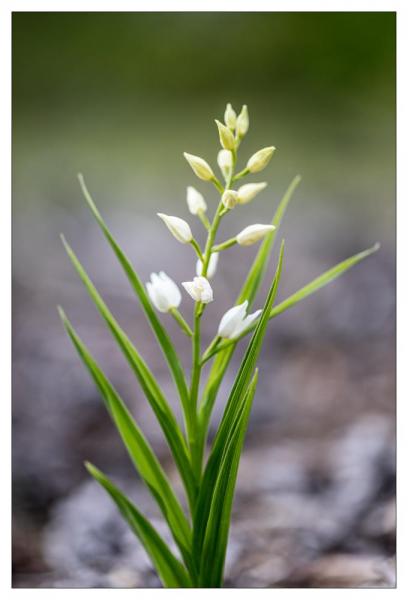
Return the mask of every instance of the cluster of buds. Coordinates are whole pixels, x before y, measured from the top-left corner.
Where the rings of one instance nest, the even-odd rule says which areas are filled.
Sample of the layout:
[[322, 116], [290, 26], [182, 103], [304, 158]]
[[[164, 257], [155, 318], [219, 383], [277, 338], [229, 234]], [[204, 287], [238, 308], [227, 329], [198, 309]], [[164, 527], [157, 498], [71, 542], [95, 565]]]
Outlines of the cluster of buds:
[[[196, 176], [203, 181], [212, 182], [220, 193], [221, 198], [212, 223], [207, 218], [207, 203], [202, 193], [192, 186], [187, 187], [187, 206], [190, 213], [200, 219], [208, 233], [207, 243], [203, 252], [194, 237], [189, 223], [180, 217], [157, 213], [172, 234], [180, 243], [192, 245], [198, 256], [196, 267], [196, 276], [190, 281], [182, 282], [182, 285], [192, 299], [201, 306], [213, 301], [213, 290], [209, 281], [216, 273], [220, 252], [236, 244], [243, 247], [251, 245], [261, 240], [276, 228], [270, 224], [255, 224], [247, 226], [234, 237], [218, 245], [213, 245], [218, 226], [222, 216], [237, 206], [248, 204], [267, 186], [266, 182], [247, 183], [233, 190], [233, 183], [250, 174], [259, 172], [267, 166], [275, 150], [273, 146], [262, 148], [249, 158], [244, 169], [234, 176], [238, 148], [249, 128], [248, 106], [244, 105], [238, 116], [231, 104], [227, 104], [223, 122], [216, 120], [221, 149], [218, 154], [217, 162], [225, 182], [223, 186], [207, 161], [196, 155], [183, 153]], [[147, 286], [148, 294], [158, 311], [175, 313], [181, 301], [181, 294], [177, 284], [161, 271], [158, 275], [153, 273]], [[248, 301], [233, 307], [225, 313], [220, 322], [218, 330], [218, 338], [235, 339], [258, 318], [260, 310], [246, 316]]]

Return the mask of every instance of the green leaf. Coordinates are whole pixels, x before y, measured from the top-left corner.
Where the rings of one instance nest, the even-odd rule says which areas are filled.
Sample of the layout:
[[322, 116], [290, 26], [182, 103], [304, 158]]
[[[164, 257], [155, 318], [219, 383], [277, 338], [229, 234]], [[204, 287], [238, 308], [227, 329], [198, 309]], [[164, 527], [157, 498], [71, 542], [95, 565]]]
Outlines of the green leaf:
[[63, 236], [61, 236], [66, 251], [95, 305], [108, 326], [113, 336], [135, 374], [156, 416], [168, 443], [186, 489], [191, 506], [196, 494], [196, 486], [190, 463], [186, 444], [175, 417], [152, 373], [137, 350], [123, 330], [119, 325], [100, 295], [75, 254]]
[[379, 249], [380, 245], [378, 243], [366, 250], [356, 254], [339, 263], [321, 275], [280, 303], [271, 309], [270, 316], [271, 319], [277, 316], [295, 305], [302, 300], [309, 296], [336, 279], [353, 266], [357, 264], [367, 257], [374, 253]]
[[141, 542], [150, 558], [164, 586], [171, 588], [181, 588], [192, 587], [192, 582], [185, 568], [173, 554], [156, 530], [127, 497], [111, 482], [109, 478], [105, 475], [93, 465], [89, 463], [85, 463], [87, 470], [107, 492], [116, 504], [122, 515]]
[[301, 181], [301, 178], [298, 174], [292, 181], [286, 191], [279, 204], [272, 220], [271, 224], [275, 226], [275, 229], [265, 237], [260, 247], [249, 272], [236, 301], [237, 306], [247, 299], [251, 307], [262, 282], [268, 265], [268, 260], [276, 238], [283, 217], [294, 192]]
[[212, 498], [212, 496], [224, 449], [228, 440], [228, 436], [233, 426], [233, 422], [239, 411], [239, 406], [242, 399], [250, 382], [261, 347], [268, 323], [270, 311], [276, 296], [282, 268], [284, 242], [282, 241], [277, 270], [268, 294], [262, 313], [247, 349], [236, 377], [214, 441], [204, 474], [198, 497], [194, 518], [193, 551], [194, 556], [200, 556]]
[[142, 432], [135, 422], [123, 401], [91, 355], [77, 334], [63, 311], [59, 309], [64, 326], [80, 357], [90, 373], [118, 430], [131, 459], [140, 475], [155, 498], [169, 526], [175, 540], [187, 565], [190, 557], [191, 543], [191, 532], [190, 527], [179, 502], [156, 456]]
[[256, 369], [252, 380], [247, 389], [237, 414], [234, 424], [229, 433], [228, 439], [224, 450], [221, 465], [216, 480], [205, 536], [200, 566], [200, 574], [199, 583], [204, 587], [222, 587], [223, 574], [228, 538], [233, 500], [239, 464], [241, 454], [246, 432], [253, 399], [256, 389], [258, 373]]
[[[288, 187], [278, 206], [271, 223], [277, 228], [266, 236], [260, 247], [245, 281], [237, 298], [236, 303], [238, 305], [248, 299], [250, 307], [251, 306], [261, 285], [266, 272], [270, 255], [285, 212], [294, 192], [301, 181], [301, 177], [297, 174]], [[205, 389], [204, 390], [200, 413], [201, 428], [203, 437], [202, 443], [204, 444], [212, 411], [220, 385], [222, 381], [236, 347], [237, 342], [217, 354], [212, 364]]]
[[176, 352], [168, 334], [159, 320], [142, 283], [135, 271], [131, 263], [114, 238], [103, 219], [86, 187], [83, 177], [79, 174], [79, 181], [85, 198], [92, 213], [119, 261], [131, 285], [137, 296], [155, 334], [164, 355], [168, 364], [179, 393], [187, 426], [189, 429], [194, 421], [194, 416], [189, 401], [189, 395], [188, 388], [183, 370]]

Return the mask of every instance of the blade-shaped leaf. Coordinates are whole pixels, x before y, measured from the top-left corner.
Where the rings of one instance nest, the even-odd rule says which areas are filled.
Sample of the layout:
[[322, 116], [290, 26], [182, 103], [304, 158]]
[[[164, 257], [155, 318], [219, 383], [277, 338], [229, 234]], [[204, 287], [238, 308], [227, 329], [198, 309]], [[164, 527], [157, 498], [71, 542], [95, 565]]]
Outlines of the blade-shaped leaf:
[[206, 529], [202, 555], [200, 565], [200, 576], [199, 583], [204, 587], [221, 587], [222, 581], [234, 493], [240, 458], [246, 432], [253, 399], [256, 389], [258, 372], [256, 369], [251, 382], [248, 387], [227, 441], [224, 451], [220, 469], [218, 473], [212, 498], [210, 511]]
[[[240, 304], [248, 299], [250, 307], [253, 302], [258, 291], [261, 285], [266, 272], [270, 255], [283, 218], [290, 201], [302, 178], [298, 175], [292, 180], [279, 203], [271, 222], [276, 229], [266, 236], [261, 245], [253, 262], [250, 270], [238, 296], [235, 304]], [[201, 413], [200, 417], [204, 439], [201, 443], [205, 443], [205, 440], [212, 411], [222, 379], [234, 352], [237, 344], [232, 344], [226, 349], [219, 352], [214, 359], [211, 367], [206, 386], [203, 393], [203, 399], [201, 405]]]
[[138, 298], [154, 332], [168, 364], [179, 393], [186, 421], [189, 428], [194, 421], [194, 416], [189, 401], [189, 394], [185, 376], [176, 352], [168, 334], [159, 320], [142, 283], [129, 260], [114, 238], [103, 219], [86, 187], [83, 177], [79, 175], [80, 184], [85, 198], [92, 213], [120, 263], [130, 283]]
[[268, 260], [282, 220], [294, 192], [302, 179], [298, 174], [289, 185], [276, 210], [273, 218], [271, 224], [275, 226], [275, 230], [268, 234], [263, 241], [259, 249], [237, 299], [236, 304], [240, 304], [246, 300], [249, 302], [249, 307], [251, 306], [262, 282], [268, 265]]
[[101, 395], [122, 439], [131, 459], [140, 475], [152, 493], [169, 525], [175, 540], [178, 545], [187, 564], [189, 558], [191, 546], [191, 532], [190, 527], [179, 502], [156, 456], [142, 432], [133, 419], [122, 399], [100, 368], [76, 333], [63, 311], [59, 309], [64, 326], [80, 357], [90, 373]]
[[75, 268], [101, 315], [104, 319], [138, 380], [157, 418], [166, 438], [186, 489], [190, 504], [194, 501], [196, 493], [196, 486], [190, 463], [186, 444], [175, 417], [152, 373], [128, 337], [119, 325], [100, 295], [75, 254], [63, 236], [61, 236], [65, 248]]
[[194, 556], [200, 556], [215, 483], [222, 459], [223, 450], [225, 446], [235, 418], [239, 410], [239, 405], [250, 382], [261, 347], [268, 323], [270, 311], [276, 296], [282, 267], [284, 245], [282, 241], [277, 271], [267, 297], [262, 313], [247, 349], [236, 377], [214, 441], [204, 474], [198, 497], [194, 518], [193, 550]]
[[185, 568], [173, 554], [156, 530], [127, 497], [111, 482], [109, 478], [105, 475], [92, 464], [86, 462], [86, 467], [89, 472], [96, 480], [108, 493], [116, 504], [122, 515], [141, 542], [150, 558], [164, 586], [171, 588], [180, 588], [192, 587], [192, 582]]
[[380, 246], [378, 243], [366, 250], [356, 254], [341, 262], [325, 272], [321, 275], [280, 303], [271, 309], [270, 316], [271, 319], [277, 316], [283, 312], [294, 306], [299, 302], [309, 296], [336, 279], [353, 266], [357, 264], [378, 250]]

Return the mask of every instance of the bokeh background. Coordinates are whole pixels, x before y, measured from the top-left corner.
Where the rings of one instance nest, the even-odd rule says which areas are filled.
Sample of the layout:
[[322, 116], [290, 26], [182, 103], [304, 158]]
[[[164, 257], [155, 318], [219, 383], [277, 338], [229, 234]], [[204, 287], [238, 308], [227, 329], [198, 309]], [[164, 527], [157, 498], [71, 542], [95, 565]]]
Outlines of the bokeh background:
[[[14, 587], [147, 587], [160, 585], [138, 543], [127, 531], [110, 502], [89, 479], [82, 462], [87, 458], [115, 477], [162, 529], [159, 515], [134, 473], [97, 394], [64, 333], [55, 308], [61, 304], [131, 407], [170, 473], [174, 471], [150, 409], [65, 256], [58, 236], [63, 230], [122, 325], [127, 328], [174, 404], [176, 398], [165, 366], [139, 306], [81, 197], [76, 174], [83, 172], [96, 201], [145, 282], [151, 271], [163, 269], [178, 282], [192, 277], [195, 260], [191, 253], [169, 235], [155, 215], [159, 210], [193, 220], [185, 205], [185, 187], [194, 184], [214, 207], [215, 192], [195, 177], [181, 155], [184, 150], [204, 157], [214, 165], [218, 144], [214, 119], [222, 117], [226, 102], [249, 105], [251, 128], [241, 148], [242, 161], [261, 146], [274, 144], [278, 149], [262, 179], [269, 181], [268, 189], [251, 204], [235, 211], [223, 226], [220, 240], [247, 224], [269, 220], [291, 178], [299, 172], [303, 178], [282, 226], [287, 248], [280, 297], [284, 298], [332, 265], [379, 240], [382, 249], [341, 278], [272, 323], [259, 364], [261, 376], [238, 482], [226, 576], [228, 586], [394, 586], [395, 501], [394, 421], [395, 329], [395, 13], [13, 13], [13, 503]], [[208, 309], [204, 337], [209, 341], [224, 310], [231, 305], [256, 251], [255, 247], [225, 252], [214, 285], [216, 301]], [[188, 343], [164, 315], [186, 366], [189, 360]], [[239, 352], [222, 389], [214, 418], [219, 416], [239, 360]], [[193, 305], [186, 296], [181, 307], [188, 317]]]

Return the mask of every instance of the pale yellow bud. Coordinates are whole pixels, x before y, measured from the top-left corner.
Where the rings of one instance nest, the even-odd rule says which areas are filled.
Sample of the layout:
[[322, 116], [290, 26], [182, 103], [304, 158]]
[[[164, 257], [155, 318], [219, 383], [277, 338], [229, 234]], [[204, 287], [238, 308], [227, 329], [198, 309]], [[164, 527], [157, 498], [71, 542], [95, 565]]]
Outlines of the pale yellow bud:
[[275, 229], [275, 226], [271, 225], [258, 224], [254, 224], [247, 227], [242, 230], [236, 237], [237, 243], [242, 246], [247, 246], [251, 245], [255, 243], [264, 237], [269, 233]]
[[264, 189], [265, 189], [267, 185], [266, 181], [261, 183], [253, 183], [245, 184], [238, 189], [238, 204], [246, 204], [253, 200], [256, 195]]
[[240, 113], [237, 119], [236, 126], [237, 133], [240, 138], [244, 137], [248, 130], [249, 126], [249, 119], [248, 110], [246, 105], [243, 105]]
[[219, 151], [217, 159], [218, 164], [223, 175], [226, 180], [229, 176], [233, 165], [233, 156], [231, 151], [223, 149]]
[[233, 150], [235, 147], [235, 140], [231, 130], [219, 121], [215, 120], [218, 128], [220, 143], [223, 148], [229, 150]]
[[202, 180], [209, 181], [215, 178], [214, 174], [211, 168], [207, 162], [203, 159], [197, 156], [189, 154], [185, 152], [184, 156], [190, 165], [196, 175]]
[[235, 207], [238, 201], [238, 194], [236, 191], [232, 190], [225, 190], [222, 196], [222, 202], [226, 208], [231, 209]]
[[276, 148], [272, 146], [268, 147], [262, 149], [258, 151], [249, 159], [247, 164], [247, 168], [251, 173], [255, 173], [261, 171], [266, 167], [270, 160]]
[[225, 110], [224, 119], [225, 123], [230, 129], [234, 130], [236, 126], [237, 117], [235, 112], [230, 103], [228, 103]]

